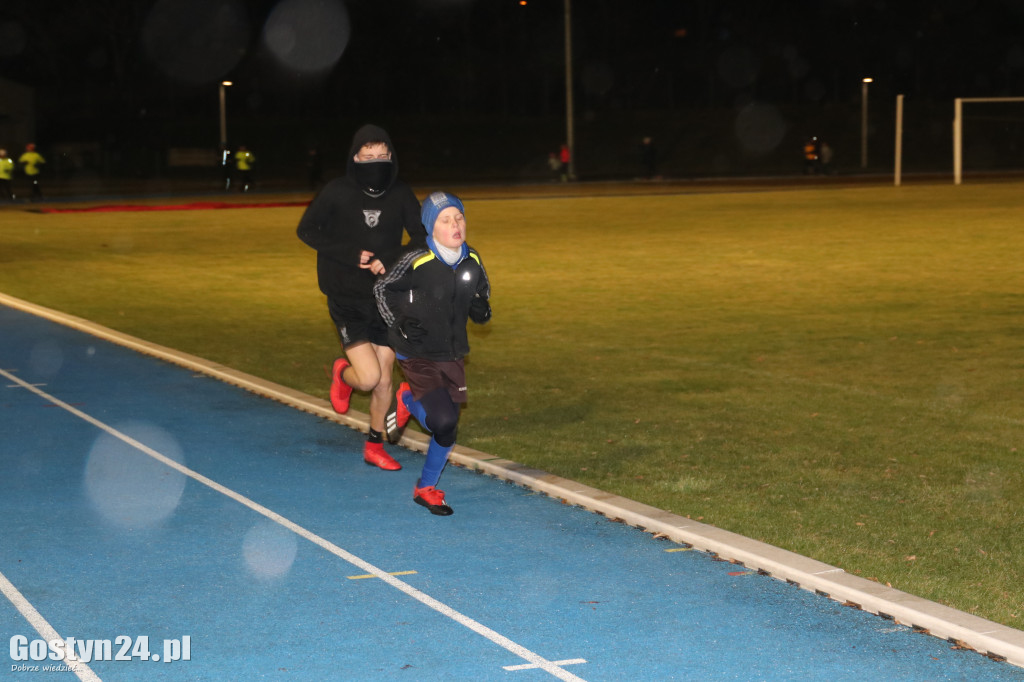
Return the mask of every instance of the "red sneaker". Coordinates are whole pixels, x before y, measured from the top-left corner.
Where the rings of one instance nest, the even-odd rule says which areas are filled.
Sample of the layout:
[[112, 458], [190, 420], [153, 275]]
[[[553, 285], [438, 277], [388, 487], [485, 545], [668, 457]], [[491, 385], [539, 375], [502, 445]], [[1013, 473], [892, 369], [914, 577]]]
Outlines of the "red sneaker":
[[344, 358], [339, 358], [333, 363], [332, 374], [332, 382], [330, 392], [330, 399], [333, 409], [340, 414], [344, 414], [348, 411], [351, 394], [353, 389], [342, 380], [342, 372], [351, 364]]
[[407, 395], [411, 396], [411, 390], [408, 383], [403, 382], [396, 393], [395, 398], [386, 416], [385, 432], [390, 443], [397, 443], [401, 436], [401, 432], [407, 424], [410, 418], [411, 414], [406, 405], [403, 398]]
[[389, 455], [384, 449], [382, 443], [376, 443], [366, 442], [364, 446], [364, 462], [369, 465], [373, 465], [385, 470], [392, 471], [400, 470], [402, 468], [400, 464]]
[[453, 514], [453, 509], [445, 503], [445, 492], [437, 489], [433, 486], [422, 487], [414, 487], [414, 501], [418, 504], [427, 508], [432, 514], [436, 515], [447, 516]]

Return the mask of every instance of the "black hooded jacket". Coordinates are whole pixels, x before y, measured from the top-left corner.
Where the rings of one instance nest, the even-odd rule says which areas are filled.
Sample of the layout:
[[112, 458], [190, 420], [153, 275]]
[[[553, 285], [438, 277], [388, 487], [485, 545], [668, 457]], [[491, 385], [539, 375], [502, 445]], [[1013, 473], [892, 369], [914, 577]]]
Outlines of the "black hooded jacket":
[[[320, 191], [307, 208], [297, 228], [298, 238], [317, 251], [317, 271], [320, 290], [330, 298], [373, 298], [372, 290], [375, 277], [368, 268], [360, 268], [359, 260], [361, 251], [369, 251], [388, 268], [403, 249], [403, 230], [410, 236], [409, 246], [425, 244], [426, 232], [420, 221], [419, 203], [410, 187], [397, 178], [398, 170], [397, 156], [387, 132], [377, 126], [365, 125], [355, 133], [349, 153], [346, 175], [332, 180]], [[382, 188], [373, 188], [359, 182], [361, 175], [354, 158], [361, 147], [370, 142], [384, 142], [391, 152], [390, 177]]]

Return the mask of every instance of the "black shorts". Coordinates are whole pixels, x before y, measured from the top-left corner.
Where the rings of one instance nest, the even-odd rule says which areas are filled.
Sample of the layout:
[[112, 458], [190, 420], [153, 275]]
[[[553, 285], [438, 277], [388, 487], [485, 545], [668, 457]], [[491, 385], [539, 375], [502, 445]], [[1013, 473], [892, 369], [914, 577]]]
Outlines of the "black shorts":
[[387, 327], [381, 318], [374, 299], [355, 299], [328, 298], [328, 307], [330, 316], [336, 327], [343, 347], [347, 347], [361, 343], [369, 342], [379, 346], [389, 346]]
[[440, 388], [447, 392], [453, 403], [462, 404], [467, 402], [467, 391], [464, 364], [464, 360], [450, 361], [435, 361], [416, 358], [407, 358], [399, 361], [403, 373], [410, 386], [414, 398], [418, 400], [429, 393]]

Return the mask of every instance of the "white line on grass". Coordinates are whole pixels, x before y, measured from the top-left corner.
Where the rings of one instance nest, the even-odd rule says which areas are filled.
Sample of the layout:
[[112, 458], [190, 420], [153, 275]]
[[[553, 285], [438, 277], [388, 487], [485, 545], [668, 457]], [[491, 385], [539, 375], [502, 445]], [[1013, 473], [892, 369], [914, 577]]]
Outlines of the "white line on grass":
[[[0, 571], [0, 590], [31, 625], [47, 642], [64, 639], [8, 579], [4, 574]], [[66, 649], [62, 649], [62, 662], [72, 670], [82, 682], [101, 682], [101, 678], [96, 675], [86, 664], [68, 657]]]
[[96, 427], [167, 466], [232, 499], [301, 536], [347, 562], [380, 579], [441, 614], [455, 621], [557, 678], [565, 681], [580, 682], [585, 681], [488, 627], [457, 611], [355, 555], [302, 527], [277, 513], [181, 464], [123, 433], [11, 374], [0, 368], [0, 375]]

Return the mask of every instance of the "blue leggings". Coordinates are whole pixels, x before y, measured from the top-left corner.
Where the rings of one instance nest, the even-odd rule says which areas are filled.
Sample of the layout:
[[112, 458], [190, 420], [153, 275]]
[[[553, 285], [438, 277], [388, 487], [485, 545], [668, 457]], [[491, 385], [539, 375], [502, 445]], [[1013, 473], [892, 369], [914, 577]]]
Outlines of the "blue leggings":
[[426, 487], [436, 485], [447, 462], [449, 455], [455, 444], [460, 406], [452, 401], [446, 390], [441, 388], [432, 391], [417, 402], [409, 392], [404, 395], [404, 401], [412, 416], [432, 434], [421, 476], [417, 487]]

